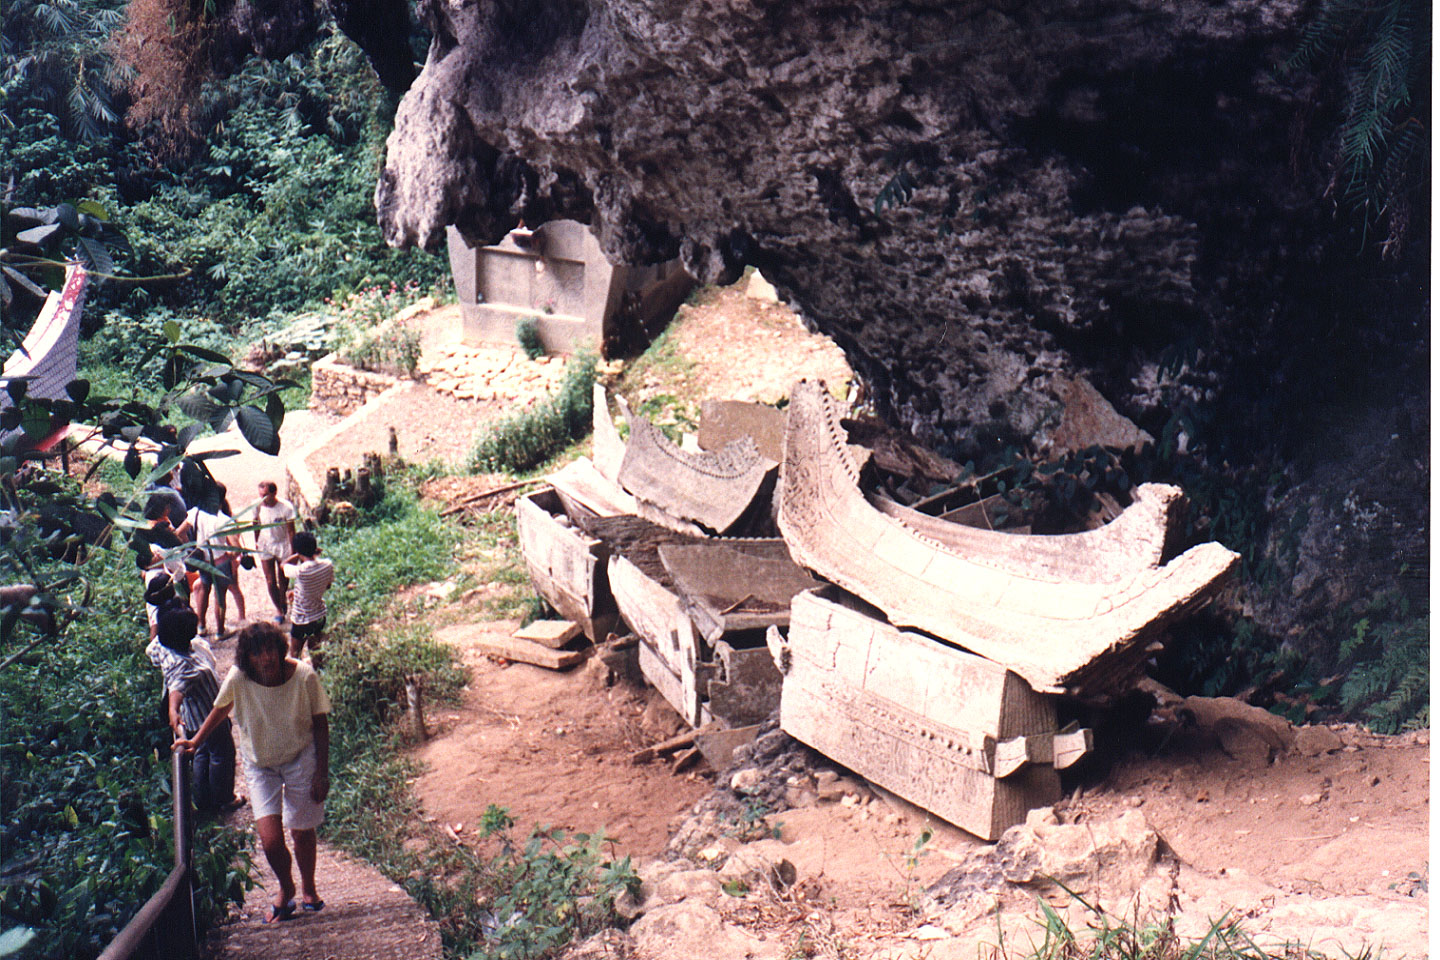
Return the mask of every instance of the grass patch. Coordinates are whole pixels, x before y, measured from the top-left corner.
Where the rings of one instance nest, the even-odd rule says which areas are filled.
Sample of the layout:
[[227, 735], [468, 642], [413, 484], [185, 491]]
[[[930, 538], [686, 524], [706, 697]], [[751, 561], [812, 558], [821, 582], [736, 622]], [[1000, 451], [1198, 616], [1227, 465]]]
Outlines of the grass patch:
[[[1029, 951], [1014, 951], [1001, 942], [998, 956], [1023, 960], [1323, 960], [1324, 956], [1294, 941], [1263, 947], [1226, 915], [1213, 922], [1200, 940], [1184, 939], [1175, 932], [1172, 917], [1149, 920], [1136, 916], [1129, 919], [1119, 918], [1066, 889], [1067, 893], [1089, 913], [1085, 929], [1077, 931], [1045, 901], [1039, 900], [1041, 941], [1037, 946], [1032, 940]], [[1359, 956], [1372, 956], [1368, 949]]]
[[[624, 370], [616, 390], [630, 400], [632, 412], [648, 420], [673, 441], [679, 442], [680, 434], [698, 429], [700, 398], [693, 396], [691, 381], [697, 364], [679, 350], [678, 318], [655, 339], [645, 352]], [[628, 424], [622, 428], [622, 436], [628, 436]]]
[[597, 360], [590, 356], [578, 358], [571, 363], [561, 384], [549, 398], [530, 409], [499, 421], [477, 443], [469, 459], [469, 470], [478, 473], [521, 473], [544, 464], [590, 431], [593, 408], [593, 387]]

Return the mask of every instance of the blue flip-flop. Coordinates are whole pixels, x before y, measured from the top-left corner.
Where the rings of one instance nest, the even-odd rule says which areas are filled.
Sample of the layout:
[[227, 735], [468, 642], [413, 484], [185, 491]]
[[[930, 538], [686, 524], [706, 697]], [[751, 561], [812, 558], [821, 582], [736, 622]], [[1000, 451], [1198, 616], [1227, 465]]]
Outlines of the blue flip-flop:
[[277, 908], [272, 902], [267, 913], [261, 920], [262, 924], [270, 924], [291, 919], [295, 915], [296, 905], [295, 901], [291, 899], [282, 906]]
[[302, 902], [301, 909], [307, 913], [317, 913], [324, 909], [325, 904], [323, 900], [317, 900], [313, 902]]

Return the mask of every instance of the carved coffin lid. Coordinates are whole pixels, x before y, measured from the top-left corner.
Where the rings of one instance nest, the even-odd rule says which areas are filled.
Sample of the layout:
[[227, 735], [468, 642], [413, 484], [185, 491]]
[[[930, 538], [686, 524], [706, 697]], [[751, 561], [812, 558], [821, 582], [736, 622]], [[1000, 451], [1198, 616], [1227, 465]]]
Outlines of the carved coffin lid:
[[745, 437], [712, 452], [688, 452], [669, 440], [660, 430], [641, 417], [629, 416], [630, 433], [619, 472], [619, 483], [640, 501], [654, 504], [671, 517], [684, 521], [693, 521], [722, 534], [738, 522], [761, 490], [776, 464], [760, 455], [752, 438]]
[[[1044, 542], [1052, 538], [993, 534], [957, 549], [876, 510], [860, 492], [853, 462], [844, 452], [845, 436], [834, 401], [818, 383], [802, 381], [792, 391], [779, 496], [778, 525], [795, 559], [881, 609], [895, 625], [921, 628], [1012, 669], [1037, 689], [1097, 693], [1134, 669], [1145, 656], [1145, 643], [1166, 621], [1209, 595], [1238, 562], [1238, 555], [1214, 542], [1196, 546], [1161, 566], [1159, 560], [1168, 510], [1178, 491], [1140, 488], [1136, 527], [1157, 526], [1145, 533], [1122, 526], [1144, 544], [1117, 551], [1114, 561], [1105, 562], [1105, 536], [1065, 541], [1105, 571], [1074, 577], [1075, 560]], [[1035, 562], [1026, 562], [1025, 543], [1035, 545]]]
[[754, 540], [733, 542], [713, 541], [697, 544], [664, 544], [657, 551], [691, 617], [707, 640], [714, 642], [726, 632], [789, 624], [792, 597], [820, 584], [792, 560], [782, 540]]
[[1111, 522], [1096, 529], [1074, 534], [1031, 536], [984, 529], [931, 516], [880, 496], [867, 497], [872, 506], [916, 533], [982, 563], [1022, 576], [1088, 583], [1115, 583], [1161, 564], [1167, 540], [1183, 504], [1183, 494], [1177, 487], [1148, 483], [1137, 488], [1133, 503]]

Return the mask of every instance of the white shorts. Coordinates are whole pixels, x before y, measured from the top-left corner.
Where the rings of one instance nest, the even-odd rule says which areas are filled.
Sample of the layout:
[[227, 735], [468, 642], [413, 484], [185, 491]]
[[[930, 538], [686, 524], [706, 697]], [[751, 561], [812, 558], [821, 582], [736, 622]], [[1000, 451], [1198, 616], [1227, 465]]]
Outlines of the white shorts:
[[257, 546], [256, 550], [258, 558], [283, 562], [291, 553], [286, 544], [261, 541]]
[[254, 818], [283, 814], [283, 825], [293, 830], [316, 829], [324, 820], [323, 804], [315, 802], [310, 794], [316, 765], [315, 750], [313, 741], [292, 760], [277, 767], [261, 767], [242, 757], [244, 770], [250, 789], [250, 802]]

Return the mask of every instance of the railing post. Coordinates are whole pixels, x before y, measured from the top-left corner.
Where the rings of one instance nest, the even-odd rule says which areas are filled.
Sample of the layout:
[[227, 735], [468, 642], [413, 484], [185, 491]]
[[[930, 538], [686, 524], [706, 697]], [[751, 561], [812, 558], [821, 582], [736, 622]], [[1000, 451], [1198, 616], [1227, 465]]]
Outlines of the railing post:
[[194, 900], [194, 883], [192, 842], [194, 830], [194, 818], [191, 792], [190, 759], [183, 750], [172, 749], [173, 815], [176, 865], [184, 869], [185, 880], [179, 896], [184, 957], [198, 957], [198, 933]]

